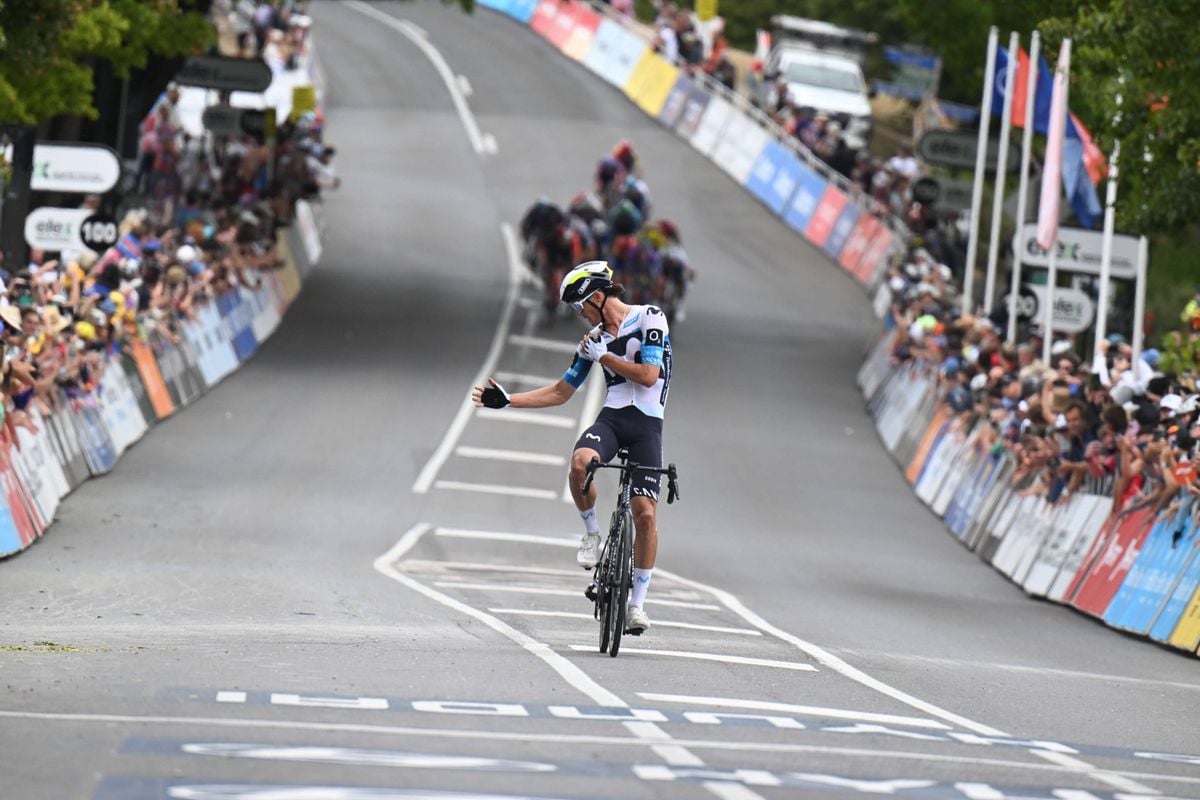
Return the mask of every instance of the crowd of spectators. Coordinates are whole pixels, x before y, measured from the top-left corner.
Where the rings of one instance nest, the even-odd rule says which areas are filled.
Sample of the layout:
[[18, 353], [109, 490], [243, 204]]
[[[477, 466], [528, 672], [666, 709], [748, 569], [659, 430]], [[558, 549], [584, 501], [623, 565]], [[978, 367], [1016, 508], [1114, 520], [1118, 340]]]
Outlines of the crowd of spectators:
[[[118, 212], [119, 240], [105, 251], [67, 250], [55, 253], [33, 249], [26, 264], [4, 264], [0, 274], [0, 413], [7, 423], [36, 431], [35, 409], [47, 414], [64, 401], [89, 402], [109, 355], [119, 353], [136, 337], [154, 343], [181, 343], [181, 323], [196, 318], [197, 309], [223, 293], [259, 286], [262, 272], [282, 266], [275, 247], [278, 231], [292, 222], [295, 202], [300, 198], [317, 199], [322, 189], [337, 186], [332, 165], [333, 148], [324, 143], [319, 115], [310, 112], [280, 125], [274, 143], [255, 136], [191, 137], [179, 125], [177, 87], [170, 86], [142, 121], [138, 168], [108, 197], [88, 196], [80, 207]], [[266, 47], [273, 36], [263, 36]]]
[[1195, 299], [1183, 313], [1184, 329], [1168, 334], [1164, 341], [1173, 349], [1146, 349], [1135, 362], [1131, 346], [1122, 334], [1112, 333], [1089, 361], [1079, 357], [1083, 344], [1066, 335], [1053, 337], [1049, 364], [1042, 360], [1044, 330], [1031, 325], [1027, 340], [1015, 345], [1005, 341], [1002, 318], [961, 312], [962, 304], [951, 278], [951, 270], [920, 246], [892, 266], [886, 279], [892, 296], [891, 314], [898, 325], [891, 355], [896, 364], [917, 360], [937, 370], [941, 403], [969, 429], [982, 422], [981, 446], [1008, 453], [1014, 461], [1013, 486], [1057, 503], [1077, 492], [1112, 496], [1117, 510], [1142, 501], [1189, 510], [1200, 492], [1194, 466], [1200, 454], [1200, 398], [1194, 353], [1200, 350], [1200, 286]]

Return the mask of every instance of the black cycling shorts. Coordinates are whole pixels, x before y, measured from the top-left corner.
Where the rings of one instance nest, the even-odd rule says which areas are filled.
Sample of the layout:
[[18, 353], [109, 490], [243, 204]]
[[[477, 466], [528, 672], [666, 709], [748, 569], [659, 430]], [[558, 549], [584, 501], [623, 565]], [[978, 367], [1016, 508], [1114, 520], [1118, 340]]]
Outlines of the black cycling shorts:
[[[630, 462], [644, 466], [658, 468], [662, 466], [662, 434], [663, 420], [645, 415], [635, 407], [629, 406], [621, 409], [603, 408], [592, 426], [585, 431], [575, 445], [575, 450], [585, 448], [597, 451], [602, 462], [606, 463], [613, 459], [621, 447], [628, 449]], [[658, 500], [661, 481], [661, 475], [654, 473], [639, 472], [633, 477], [632, 494]]]

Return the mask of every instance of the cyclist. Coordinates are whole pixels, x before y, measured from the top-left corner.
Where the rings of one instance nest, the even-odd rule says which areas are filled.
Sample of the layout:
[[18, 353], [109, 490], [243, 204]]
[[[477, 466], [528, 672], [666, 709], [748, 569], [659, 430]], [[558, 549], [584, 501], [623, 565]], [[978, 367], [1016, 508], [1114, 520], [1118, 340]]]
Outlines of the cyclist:
[[[583, 383], [594, 363], [603, 369], [607, 387], [606, 401], [595, 422], [577, 440], [571, 462], [569, 485], [586, 530], [577, 553], [578, 565], [591, 570], [599, 560], [600, 532], [594, 484], [585, 497], [582, 491], [587, 466], [594, 457], [607, 463], [621, 447], [628, 448], [631, 462], [650, 467], [662, 467], [662, 428], [671, 375], [672, 357], [668, 324], [662, 310], [650, 305], [627, 305], [620, 298], [625, 287], [613, 282], [613, 272], [603, 260], [582, 263], [565, 276], [560, 287], [560, 299], [594, 326], [581, 341], [571, 365], [558, 382], [529, 392], [509, 394], [492, 378], [487, 387], [475, 386], [472, 396], [476, 406], [527, 408], [559, 406], [568, 401]], [[627, 612], [627, 632], [640, 634], [651, 625], [643, 607], [655, 563], [658, 536], [656, 514], [661, 476], [639, 472], [634, 478], [632, 502], [635, 528], [633, 586]]]

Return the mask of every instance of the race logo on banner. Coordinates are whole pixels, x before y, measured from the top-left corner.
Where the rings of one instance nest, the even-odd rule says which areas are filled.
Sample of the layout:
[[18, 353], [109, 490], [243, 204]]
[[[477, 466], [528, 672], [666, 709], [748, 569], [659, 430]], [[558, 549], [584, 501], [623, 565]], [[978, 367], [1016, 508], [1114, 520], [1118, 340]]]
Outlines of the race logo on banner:
[[670, 128], [674, 128], [679, 121], [684, 111], [688, 99], [694, 87], [693, 81], [681, 74], [677, 79], [668, 96], [658, 116], [659, 121]]
[[799, 175], [798, 186], [788, 206], [784, 219], [793, 228], [803, 233], [806, 229], [813, 216], [819, 202], [827, 187], [826, 183], [820, 176], [803, 164], [799, 164]]
[[252, 330], [254, 310], [242, 300], [240, 293], [235, 289], [216, 295], [216, 305], [224, 320], [229, 338], [240, 361], [245, 361], [257, 350], [257, 344]]
[[857, 277], [855, 270], [870, 244], [880, 224], [871, 214], [863, 214], [858, 217], [856, 224], [847, 238], [838, 257], [838, 263], [844, 269]]
[[847, 202], [838, 217], [824, 246], [825, 253], [836, 259], [850, 236], [851, 232], [855, 227], [862, 212], [858, 205], [852, 202]]
[[769, 141], [755, 164], [745, 185], [748, 191], [765, 204], [776, 214], [781, 214], [792, 196], [800, 180], [802, 168], [799, 161], [792, 152], [778, 142]]
[[116, 461], [116, 453], [99, 413], [95, 406], [96, 400], [94, 396], [88, 395], [73, 402], [72, 419], [90, 471], [94, 477], [104, 474], [111, 470]]

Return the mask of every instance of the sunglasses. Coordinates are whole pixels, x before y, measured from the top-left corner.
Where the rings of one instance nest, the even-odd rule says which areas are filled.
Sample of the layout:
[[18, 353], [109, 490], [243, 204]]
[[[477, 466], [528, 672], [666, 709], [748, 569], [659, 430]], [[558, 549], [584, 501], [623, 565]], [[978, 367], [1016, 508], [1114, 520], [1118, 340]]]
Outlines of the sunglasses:
[[593, 292], [576, 302], [571, 302], [569, 305], [576, 314], [581, 314], [583, 311], [585, 302], [592, 296]]

